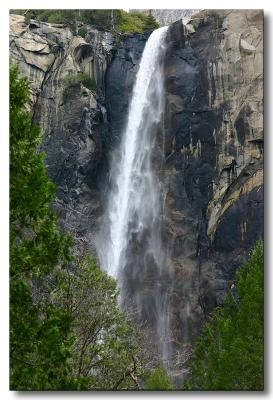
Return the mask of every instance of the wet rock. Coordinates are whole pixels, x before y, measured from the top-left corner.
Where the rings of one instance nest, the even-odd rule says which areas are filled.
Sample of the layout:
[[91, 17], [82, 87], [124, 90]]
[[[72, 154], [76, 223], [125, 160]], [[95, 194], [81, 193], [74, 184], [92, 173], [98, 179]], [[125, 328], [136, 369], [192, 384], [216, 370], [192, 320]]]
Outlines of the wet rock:
[[108, 145], [118, 143], [125, 125], [128, 112], [129, 103], [131, 99], [131, 95], [136, 74], [138, 70], [138, 66], [148, 35], [137, 34], [133, 34], [126, 37], [120, 46], [118, 47], [114, 57], [107, 71], [106, 78], [106, 92], [105, 97], [109, 130]]

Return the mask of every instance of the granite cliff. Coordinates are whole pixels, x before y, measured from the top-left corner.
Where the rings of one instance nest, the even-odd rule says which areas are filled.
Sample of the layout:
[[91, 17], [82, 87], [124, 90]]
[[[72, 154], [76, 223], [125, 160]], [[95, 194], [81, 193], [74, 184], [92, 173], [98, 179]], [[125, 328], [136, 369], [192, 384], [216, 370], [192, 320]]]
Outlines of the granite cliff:
[[[249, 256], [249, 252], [257, 239], [263, 235], [263, 13], [258, 10], [199, 11], [184, 26], [180, 19], [171, 25], [168, 32], [165, 68], [166, 107], [164, 121], [164, 140], [159, 136], [157, 151], [164, 154], [164, 161], [159, 170], [165, 192], [164, 223], [163, 233], [169, 257], [168, 264], [173, 269], [171, 318], [174, 335], [179, 343], [192, 344], [211, 308], [222, 303], [227, 290], [233, 283], [236, 270]], [[109, 155], [118, 142], [126, 120], [131, 91], [143, 49], [149, 34], [132, 34], [120, 38], [109, 32], [98, 31], [89, 26], [84, 38], [77, 36], [65, 25], [50, 24], [31, 20], [27, 24], [22, 16], [11, 15], [10, 53], [12, 60], [18, 62], [21, 74], [29, 78], [32, 92], [30, 108], [34, 121], [40, 124], [45, 136], [42, 150], [46, 151], [49, 174], [58, 186], [56, 205], [62, 226], [76, 236], [78, 252], [87, 249], [95, 253], [95, 237], [101, 220], [109, 178]], [[76, 76], [82, 71], [96, 80], [96, 90], [88, 89], [82, 82], [70, 83], [68, 76]]]

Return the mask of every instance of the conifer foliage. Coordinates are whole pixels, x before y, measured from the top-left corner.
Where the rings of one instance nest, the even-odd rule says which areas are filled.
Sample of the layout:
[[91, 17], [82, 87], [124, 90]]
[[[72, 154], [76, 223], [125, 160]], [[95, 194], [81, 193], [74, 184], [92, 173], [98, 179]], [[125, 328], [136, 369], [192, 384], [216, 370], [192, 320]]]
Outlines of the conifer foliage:
[[71, 258], [70, 250], [71, 240], [68, 236], [61, 234], [57, 224], [57, 218], [51, 207], [55, 192], [54, 184], [49, 180], [44, 163], [44, 154], [37, 152], [41, 137], [39, 128], [33, 125], [29, 114], [25, 108], [28, 100], [29, 92], [27, 79], [19, 79], [17, 67], [12, 67], [10, 73], [10, 335], [11, 389], [21, 390], [26, 389], [52, 389], [58, 386], [64, 388], [68, 385], [67, 378], [69, 367], [65, 364], [69, 356], [72, 337], [70, 333], [71, 316], [67, 311], [52, 304], [50, 297], [51, 284], [46, 278], [50, 276], [53, 283], [61, 273], [60, 267], [68, 263]]
[[212, 314], [209, 321], [205, 325], [203, 333], [197, 342], [191, 365], [191, 376], [185, 384], [185, 389], [194, 390], [263, 390], [263, 326], [264, 318], [263, 314], [264, 304], [263, 286], [264, 282], [263, 249], [263, 241], [258, 241], [253, 251], [251, 259], [238, 270], [237, 275], [236, 292], [230, 291], [222, 308], [217, 308]]

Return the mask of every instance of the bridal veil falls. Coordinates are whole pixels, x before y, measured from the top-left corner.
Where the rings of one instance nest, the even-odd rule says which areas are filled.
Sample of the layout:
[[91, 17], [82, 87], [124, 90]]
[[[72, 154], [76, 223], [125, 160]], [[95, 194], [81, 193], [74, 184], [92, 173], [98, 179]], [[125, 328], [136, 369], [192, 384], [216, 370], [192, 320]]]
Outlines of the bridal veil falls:
[[122, 306], [131, 309], [135, 314], [135, 318], [143, 323], [150, 333], [152, 343], [159, 342], [158, 351], [162, 360], [167, 364], [171, 353], [170, 324], [168, 310], [171, 286], [168, 282], [172, 277], [166, 266], [166, 250], [163, 243], [161, 226], [164, 213], [164, 193], [160, 178], [164, 149], [163, 117], [165, 104], [164, 81], [163, 72], [167, 27], [163, 27], [156, 30], [150, 35], [143, 52], [132, 94], [126, 127], [122, 135], [119, 147], [113, 153], [111, 164], [110, 177], [111, 181], [106, 210], [98, 247], [99, 256], [102, 268], [117, 280], [120, 288], [120, 301]]

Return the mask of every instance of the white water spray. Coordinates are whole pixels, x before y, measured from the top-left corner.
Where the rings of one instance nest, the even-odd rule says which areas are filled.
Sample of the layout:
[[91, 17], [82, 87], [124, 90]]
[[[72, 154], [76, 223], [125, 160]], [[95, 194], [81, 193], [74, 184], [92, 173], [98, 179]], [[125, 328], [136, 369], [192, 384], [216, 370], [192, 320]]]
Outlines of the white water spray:
[[[133, 91], [126, 128], [123, 134], [120, 147], [113, 157], [111, 168], [112, 186], [108, 196], [108, 206], [106, 211], [103, 241], [98, 250], [102, 268], [117, 280], [121, 289], [121, 296], [124, 300], [125, 305], [128, 298], [133, 298], [142, 320], [151, 320], [159, 341], [168, 342], [164, 339], [168, 335], [169, 325], [167, 292], [161, 288], [164, 284], [160, 278], [164, 261], [164, 252], [161, 237], [161, 224], [163, 201], [162, 185], [154, 170], [159, 157], [156, 156], [155, 146], [158, 133], [162, 127], [162, 118], [164, 107], [164, 84], [163, 65], [167, 27], [163, 27], [154, 31], [149, 38], [143, 52]], [[164, 359], [166, 351], [166, 346], [162, 344], [161, 352]]]
[[164, 40], [167, 28], [163, 27], [153, 32], [147, 42], [143, 53], [138, 72], [129, 111], [127, 126], [122, 139], [119, 164], [112, 165], [116, 179], [115, 186], [109, 196], [108, 216], [110, 221], [110, 242], [107, 249], [106, 271], [116, 279], [126, 262], [125, 254], [128, 237], [128, 230], [130, 222], [136, 213], [138, 217], [138, 227], [140, 231], [149, 224], [154, 222], [158, 215], [158, 198], [151, 168], [151, 153], [154, 138], [151, 134], [153, 126], [160, 121], [163, 109], [163, 85], [162, 66], [160, 62], [164, 48]]

